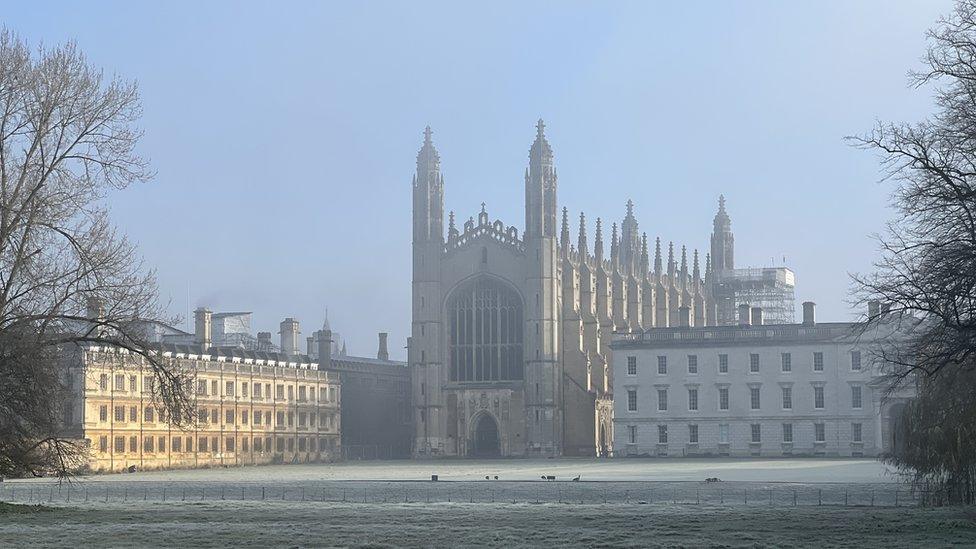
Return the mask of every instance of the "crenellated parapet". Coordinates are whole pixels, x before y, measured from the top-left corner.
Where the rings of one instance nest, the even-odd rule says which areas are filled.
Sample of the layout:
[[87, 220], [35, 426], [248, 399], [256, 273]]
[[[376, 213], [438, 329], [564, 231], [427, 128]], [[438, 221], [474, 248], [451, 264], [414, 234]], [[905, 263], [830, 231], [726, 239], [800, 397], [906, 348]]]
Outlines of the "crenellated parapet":
[[525, 251], [524, 241], [520, 239], [518, 229], [514, 226], [505, 227], [504, 223], [500, 220], [489, 221], [489, 217], [483, 202], [482, 209], [477, 218], [477, 224], [474, 217], [470, 217], [463, 225], [463, 233], [456, 229], [454, 212], [450, 212], [449, 219], [448, 237], [444, 249], [445, 253], [462, 248], [475, 240], [488, 239], [510, 246], [520, 253]]

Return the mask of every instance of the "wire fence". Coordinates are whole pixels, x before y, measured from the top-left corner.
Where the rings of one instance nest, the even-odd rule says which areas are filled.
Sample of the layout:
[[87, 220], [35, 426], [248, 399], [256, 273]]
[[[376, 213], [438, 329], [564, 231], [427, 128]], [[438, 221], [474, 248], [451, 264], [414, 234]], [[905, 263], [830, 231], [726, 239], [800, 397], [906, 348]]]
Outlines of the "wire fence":
[[0, 484], [0, 502], [42, 504], [168, 502], [265, 501], [385, 504], [404, 503], [415, 504], [454, 503], [489, 504], [576, 504], [580, 505], [621, 504], [764, 506], [781, 508], [803, 506], [916, 506], [925, 501], [931, 501], [933, 495], [896, 485], [818, 484], [786, 485], [726, 482], [716, 483], [680, 482], [482, 482], [460, 481], [418, 482], [337, 481], [324, 483], [292, 484], [272, 483], [264, 484], [144, 482], [75, 482], [71, 483], [11, 482]]

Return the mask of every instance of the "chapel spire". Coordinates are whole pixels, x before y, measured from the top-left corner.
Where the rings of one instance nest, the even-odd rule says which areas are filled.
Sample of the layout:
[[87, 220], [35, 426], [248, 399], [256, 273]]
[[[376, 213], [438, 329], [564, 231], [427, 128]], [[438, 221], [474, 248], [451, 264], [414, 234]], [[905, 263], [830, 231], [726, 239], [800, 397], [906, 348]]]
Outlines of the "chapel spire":
[[432, 142], [432, 132], [429, 125], [424, 130], [424, 139], [423, 144], [417, 155], [416, 164], [416, 172], [413, 177], [413, 195], [414, 241], [419, 242], [431, 241], [436, 242], [443, 242], [443, 208], [444, 179], [440, 172], [440, 160], [439, 155]]
[[713, 264], [713, 269], [716, 273], [734, 268], [734, 237], [732, 231], [730, 218], [726, 210], [725, 197], [720, 194], [718, 210], [713, 220], [713, 231], [711, 237], [711, 257]]
[[529, 156], [529, 166], [526, 172], [526, 224], [525, 231], [526, 237], [555, 237], [556, 225], [556, 199], [557, 179], [552, 150], [545, 135], [545, 123], [540, 119], [536, 127], [537, 133], [536, 138], [530, 149]]
[[597, 268], [602, 268], [602, 265], [604, 257], [604, 248], [602, 230], [602, 223], [601, 218], [598, 217], [596, 221], [595, 239], [594, 248], [594, 254], [597, 266]]
[[580, 216], [577, 248], [580, 255], [581, 261], [586, 261], [588, 252], [586, 233], [586, 229], [585, 214], [581, 211]]

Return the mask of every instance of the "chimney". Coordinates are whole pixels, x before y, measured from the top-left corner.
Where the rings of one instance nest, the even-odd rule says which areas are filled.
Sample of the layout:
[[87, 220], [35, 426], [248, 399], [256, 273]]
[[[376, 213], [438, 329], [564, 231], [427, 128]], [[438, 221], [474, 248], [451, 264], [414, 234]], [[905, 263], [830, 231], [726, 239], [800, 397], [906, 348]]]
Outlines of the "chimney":
[[322, 370], [329, 368], [331, 364], [332, 336], [331, 330], [321, 330], [317, 332], [318, 340], [318, 357], [319, 369]]
[[763, 325], [763, 309], [757, 306], [751, 308], [751, 324], [754, 326], [759, 326]]
[[307, 349], [306, 353], [310, 358], [315, 356], [314, 350], [315, 352], [315, 346], [314, 337], [306, 337], [306, 349]]
[[879, 300], [869, 300], [868, 303], [868, 318], [869, 320], [877, 318], [879, 316], [881, 307]]
[[679, 327], [690, 327], [690, 308], [687, 306], [680, 306], [679, 309]]
[[815, 303], [811, 301], [807, 301], [802, 303], [803, 313], [803, 325], [811, 326], [815, 324]]
[[379, 346], [377, 356], [378, 360], [389, 361], [389, 355], [387, 343], [388, 333], [382, 332], [378, 333], [379, 341]]
[[749, 304], [743, 303], [738, 306], [739, 326], [750, 326], [750, 308]]
[[882, 315], [886, 315], [891, 312], [890, 311], [890, 307], [891, 307], [890, 303], [886, 302], [880, 305], [880, 314]]
[[92, 320], [104, 320], [106, 312], [104, 305], [101, 299], [93, 296], [89, 296], [86, 303], [87, 308], [86, 317]]
[[195, 310], [195, 341], [202, 346], [204, 351], [210, 348], [212, 341], [212, 312], [203, 306]]
[[286, 317], [280, 324], [280, 330], [281, 352], [287, 355], [294, 355], [298, 354], [299, 348], [299, 322], [295, 319], [291, 317]]
[[269, 350], [272, 345], [272, 336], [271, 332], [258, 332], [257, 337], [259, 350]]

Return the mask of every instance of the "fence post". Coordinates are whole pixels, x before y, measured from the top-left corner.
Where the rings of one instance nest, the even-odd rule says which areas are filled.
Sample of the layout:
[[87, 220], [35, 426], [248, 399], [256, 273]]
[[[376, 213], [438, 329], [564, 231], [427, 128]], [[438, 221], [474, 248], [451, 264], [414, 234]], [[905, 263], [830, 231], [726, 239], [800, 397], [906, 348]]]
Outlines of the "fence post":
[[265, 500], [266, 492], [266, 490], [264, 486], [262, 486], [261, 491], [261, 499], [264, 500]]
[[110, 487], [106, 486], [105, 493], [105, 503], [107, 503], [109, 499], [109, 488]]
[[676, 498], [676, 489], [673, 489], [672, 500], [674, 505], [678, 504], [677, 503]]
[[162, 495], [162, 501], [165, 502], [166, 500], [166, 488], [164, 485]]
[[221, 500], [225, 500], [225, 487], [223, 486], [221, 486]]
[[363, 503], [367, 503], [367, 489], [364, 485], [364, 499]]
[[283, 485], [282, 490], [281, 500], [284, 501], [285, 499], [286, 489]]
[[89, 501], [88, 488], [86, 485], [85, 490], [85, 502], [87, 502]]
[[201, 490], [201, 501], [205, 500], [205, 488], [204, 486]]
[[[430, 504], [430, 490], [431, 489], [427, 488], [426, 499], [426, 503]], [[345, 500], [345, 498], [342, 499]]]
[[144, 501], [147, 501], [148, 499], [148, 486], [144, 487]]
[[845, 507], [848, 506], [848, 492], [849, 491], [845, 490], [845, 496], [844, 503]]
[[797, 503], [797, 493], [795, 489], [793, 491], [793, 506], [796, 507]]
[[245, 499], [245, 493], [246, 487], [242, 486], [241, 494], [242, 492], [241, 500], [244, 501]]
[[744, 489], [744, 504], [748, 505], [747, 490], [747, 489]]
[[720, 504], [724, 504], [724, 490], [722, 489], [720, 489]]
[[818, 489], [818, 506], [822, 506], [822, 489]]
[[699, 506], [701, 503], [700, 492], [700, 488], [698, 489], [696, 489], [696, 502]]

